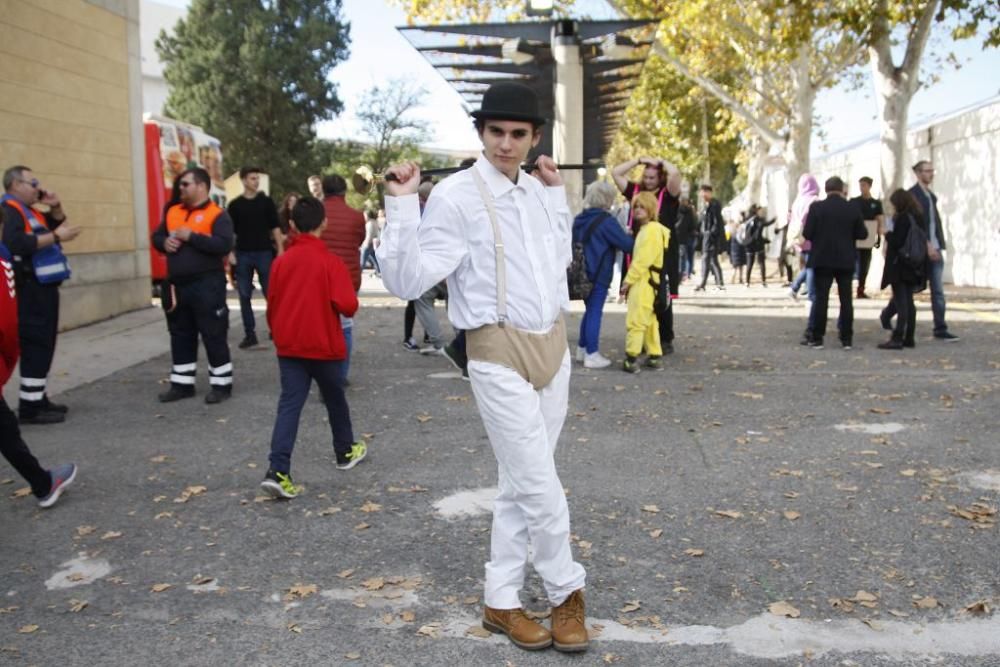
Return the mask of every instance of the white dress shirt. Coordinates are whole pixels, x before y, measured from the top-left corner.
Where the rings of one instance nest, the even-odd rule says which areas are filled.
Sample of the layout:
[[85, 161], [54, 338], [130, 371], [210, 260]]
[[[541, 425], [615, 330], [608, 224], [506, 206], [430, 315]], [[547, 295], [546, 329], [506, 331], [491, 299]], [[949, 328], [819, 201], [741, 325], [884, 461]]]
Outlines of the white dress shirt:
[[547, 187], [536, 178], [520, 171], [516, 185], [481, 155], [476, 164], [445, 179], [433, 189], [421, 218], [417, 194], [385, 198], [386, 222], [377, 254], [385, 287], [397, 297], [412, 301], [443, 279], [448, 279], [448, 316], [455, 329], [469, 330], [497, 322], [496, 259], [493, 232], [488, 213], [470, 170], [479, 171], [495, 200], [495, 207], [504, 247], [507, 289], [507, 319], [513, 327], [536, 332], [547, 331], [569, 304], [565, 272], [572, 259], [571, 238], [571, 217], [563, 186]]

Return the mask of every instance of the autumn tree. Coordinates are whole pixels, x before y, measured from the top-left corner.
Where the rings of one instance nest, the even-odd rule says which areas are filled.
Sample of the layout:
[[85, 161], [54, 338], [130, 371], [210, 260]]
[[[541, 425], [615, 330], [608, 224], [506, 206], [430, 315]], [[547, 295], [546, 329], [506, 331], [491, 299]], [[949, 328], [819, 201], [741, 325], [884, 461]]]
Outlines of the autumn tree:
[[[866, 47], [877, 99], [880, 125], [880, 167], [883, 192], [890, 193], [902, 185], [907, 168], [904, 164], [909, 109], [913, 96], [921, 88], [920, 70], [930, 35], [936, 24], [951, 21], [950, 36], [954, 39], [972, 38], [984, 26], [986, 30], [985, 48], [1000, 46], [1000, 13], [995, 0], [865, 0], [852, 3], [839, 15], [844, 27], [855, 32]], [[894, 47], [902, 50], [902, 59], [897, 61], [893, 53]]]
[[186, 19], [179, 21], [172, 35], [162, 31], [155, 45], [164, 65], [164, 76], [170, 88], [165, 112], [175, 118], [202, 126], [222, 142], [226, 163], [235, 169], [244, 164], [256, 164], [269, 172], [273, 192], [302, 189], [302, 179], [317, 168], [313, 149], [316, 122], [334, 117], [343, 108], [335, 86], [328, 78], [334, 66], [347, 57], [348, 26], [341, 18], [341, 0], [192, 0]]

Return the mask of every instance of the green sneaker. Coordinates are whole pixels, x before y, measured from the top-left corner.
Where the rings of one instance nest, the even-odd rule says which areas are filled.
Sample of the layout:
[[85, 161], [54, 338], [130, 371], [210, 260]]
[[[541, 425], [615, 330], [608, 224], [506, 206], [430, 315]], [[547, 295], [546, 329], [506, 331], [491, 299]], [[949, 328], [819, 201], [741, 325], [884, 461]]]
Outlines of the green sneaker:
[[270, 468], [260, 486], [274, 498], [278, 498], [291, 499], [296, 497], [302, 489], [294, 485], [290, 475], [274, 471]]
[[631, 359], [626, 358], [623, 363], [623, 370], [628, 373], [635, 374], [640, 372], [639, 364], [636, 359]]
[[646, 362], [645, 366], [650, 369], [657, 370], [663, 370], [663, 364], [660, 356], [649, 356]]
[[362, 461], [366, 457], [367, 451], [367, 447], [365, 441], [358, 441], [353, 444], [349, 453], [342, 458], [338, 454], [336, 467], [340, 470], [348, 470], [352, 468]]

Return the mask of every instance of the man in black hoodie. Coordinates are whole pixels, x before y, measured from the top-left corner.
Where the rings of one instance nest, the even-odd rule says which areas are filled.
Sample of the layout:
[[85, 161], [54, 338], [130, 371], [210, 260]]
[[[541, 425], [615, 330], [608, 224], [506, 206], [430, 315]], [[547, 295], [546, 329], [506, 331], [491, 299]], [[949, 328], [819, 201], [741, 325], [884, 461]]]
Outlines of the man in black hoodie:
[[802, 235], [813, 244], [807, 265], [814, 270], [816, 294], [810, 317], [814, 329], [807, 330], [801, 344], [813, 348], [822, 349], [826, 326], [829, 292], [833, 282], [837, 282], [840, 302], [840, 338], [843, 349], [851, 349], [853, 333], [852, 283], [855, 259], [855, 241], [867, 238], [868, 233], [859, 209], [848, 202], [844, 195], [845, 188], [843, 180], [835, 176], [825, 181], [826, 199], [812, 203], [808, 211]]

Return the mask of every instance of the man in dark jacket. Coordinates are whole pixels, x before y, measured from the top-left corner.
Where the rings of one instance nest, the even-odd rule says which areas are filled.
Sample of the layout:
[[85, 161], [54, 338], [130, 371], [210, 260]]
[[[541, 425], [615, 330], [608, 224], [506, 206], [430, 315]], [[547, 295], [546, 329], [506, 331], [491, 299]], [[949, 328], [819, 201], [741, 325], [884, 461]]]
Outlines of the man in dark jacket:
[[840, 301], [840, 338], [843, 349], [851, 349], [853, 333], [852, 287], [855, 258], [855, 242], [868, 236], [860, 210], [848, 202], [844, 196], [844, 182], [834, 175], [825, 182], [826, 199], [813, 203], [808, 210], [802, 236], [813, 244], [807, 265], [814, 270], [816, 294], [810, 317], [813, 326], [812, 330], [807, 329], [801, 344], [818, 349], [823, 347], [823, 339], [826, 327], [829, 292], [833, 282], [837, 282]]
[[927, 160], [920, 160], [912, 168], [918, 182], [908, 190], [922, 207], [928, 227], [930, 271], [928, 276], [931, 295], [931, 303], [934, 322], [933, 334], [936, 339], [951, 342], [959, 340], [958, 336], [949, 332], [945, 318], [946, 305], [943, 289], [944, 258], [942, 253], [947, 249], [942, 219], [937, 208], [937, 195], [930, 189], [934, 176], [933, 164]]
[[719, 201], [713, 197], [713, 189], [711, 185], [703, 184], [700, 189], [705, 206], [702, 213], [700, 234], [702, 239], [702, 277], [700, 285], [696, 287], [696, 291], [704, 291], [710, 272], [714, 278], [717, 288], [724, 289], [724, 282], [722, 270], [718, 257], [725, 241], [725, 226]]
[[163, 220], [152, 236], [153, 247], [167, 255], [168, 283], [161, 294], [171, 341], [172, 366], [169, 390], [159, 395], [160, 402], [170, 402], [194, 396], [199, 334], [206, 349], [209, 366], [210, 391], [204, 399], [207, 404], [219, 403], [231, 397], [233, 374], [230, 351], [227, 338], [229, 321], [223, 259], [232, 249], [234, 243], [232, 222], [227, 212], [209, 199], [210, 175], [203, 168], [191, 168], [180, 174], [180, 202], [168, 208]]

